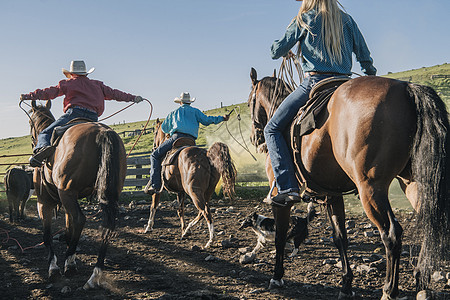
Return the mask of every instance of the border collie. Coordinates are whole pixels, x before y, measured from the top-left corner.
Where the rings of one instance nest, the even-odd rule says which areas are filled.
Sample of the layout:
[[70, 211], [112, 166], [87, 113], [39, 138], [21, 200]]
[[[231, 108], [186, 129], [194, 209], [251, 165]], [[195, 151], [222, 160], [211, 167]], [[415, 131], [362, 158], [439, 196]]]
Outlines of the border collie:
[[[251, 253], [255, 254], [263, 248], [266, 241], [275, 242], [275, 219], [260, 215], [255, 212], [247, 217], [242, 223], [239, 230], [249, 227], [254, 231], [257, 236], [257, 244]], [[312, 203], [309, 203], [307, 210], [307, 217], [305, 218], [295, 216], [291, 216], [291, 221], [287, 236], [287, 242], [294, 243], [294, 248], [289, 257], [295, 256], [299, 252], [299, 247], [308, 235], [308, 223], [316, 216], [316, 212]]]

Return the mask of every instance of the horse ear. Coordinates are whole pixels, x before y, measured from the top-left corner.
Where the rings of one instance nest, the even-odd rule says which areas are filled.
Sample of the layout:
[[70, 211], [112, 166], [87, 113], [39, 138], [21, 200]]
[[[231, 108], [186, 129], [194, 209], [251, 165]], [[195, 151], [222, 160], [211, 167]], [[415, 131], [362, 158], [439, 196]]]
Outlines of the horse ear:
[[273, 73], [272, 77], [276, 78], [276, 69], [274, 69], [274, 73]]
[[253, 86], [255, 86], [257, 82], [257, 74], [256, 70], [252, 67], [251, 69], [250, 76], [252, 83]]
[[31, 101], [32, 107], [32, 108], [36, 109], [37, 108], [36, 103], [36, 101], [34, 100]]
[[48, 110], [52, 109], [51, 108], [51, 102], [52, 101], [48, 100], [46, 101], [46, 105], [45, 105]]
[[160, 122], [159, 118], [156, 119], [156, 124], [159, 124]]

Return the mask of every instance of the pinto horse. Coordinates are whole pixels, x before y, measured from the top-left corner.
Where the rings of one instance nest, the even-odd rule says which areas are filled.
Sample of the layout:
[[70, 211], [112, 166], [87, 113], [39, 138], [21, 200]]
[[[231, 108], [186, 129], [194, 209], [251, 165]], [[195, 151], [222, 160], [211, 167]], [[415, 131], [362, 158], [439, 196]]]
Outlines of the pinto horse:
[[[222, 177], [224, 195], [228, 195], [230, 198], [234, 198], [234, 188], [236, 176], [236, 169], [229, 153], [228, 146], [220, 142], [215, 142], [208, 150], [193, 146], [189, 146], [181, 150], [178, 154], [174, 163], [163, 167], [162, 172], [164, 187], [167, 191], [176, 193], [179, 204], [178, 213], [181, 223], [182, 238], [184, 238], [191, 228], [199, 222], [203, 216], [207, 223], [209, 231], [209, 239], [204, 248], [208, 248], [212, 244], [214, 237], [214, 229], [212, 216], [208, 202], [211, 198], [219, 179]], [[189, 223], [186, 228], [184, 217], [184, 211], [186, 195], [190, 197], [199, 212], [196, 218]], [[145, 233], [153, 229], [154, 220], [157, 208], [159, 204], [160, 194], [158, 193], [152, 195], [152, 201], [148, 223], [145, 230]], [[161, 130], [161, 123], [158, 118], [155, 127], [155, 136], [153, 146], [154, 150], [169, 137]]]
[[[64, 207], [66, 220], [65, 236], [67, 245], [65, 260], [64, 276], [70, 276], [76, 272], [76, 249], [86, 218], [79, 206], [78, 199], [95, 194], [99, 200], [103, 220], [102, 227], [101, 244], [96, 264], [92, 275], [83, 288], [88, 289], [98, 286], [108, 288], [109, 284], [103, 274], [104, 262], [110, 237], [114, 230], [118, 208], [118, 200], [124, 183], [126, 172], [126, 155], [123, 143], [119, 136], [108, 126], [95, 122], [87, 122], [74, 125], [67, 130], [60, 140], [54, 153], [43, 166], [34, 170], [34, 184], [38, 200], [38, 209], [39, 215], [43, 222], [44, 243], [49, 252], [48, 260], [49, 266], [49, 278], [53, 280], [60, 275], [60, 270], [57, 264], [57, 257], [52, 246], [51, 223], [54, 209], [58, 206]], [[47, 101], [46, 106], [38, 105], [33, 100], [30, 119], [31, 133], [34, 145], [37, 140], [37, 135], [55, 120], [50, 111], [51, 102]]]
[[[327, 197], [325, 205], [333, 228], [333, 240], [339, 252], [343, 270], [343, 278], [339, 299], [349, 298], [353, 295], [352, 286], [353, 275], [347, 255], [348, 244], [345, 224], [344, 201], [341, 193], [356, 189], [366, 214], [377, 227], [386, 250], [387, 266], [382, 299], [395, 299], [398, 295], [399, 265], [402, 242], [402, 228], [392, 210], [388, 197], [388, 189], [394, 178], [398, 180], [409, 201], [418, 214], [418, 237], [423, 241], [415, 274], [417, 290], [427, 288], [432, 267], [437, 266], [443, 258], [448, 258], [450, 231], [450, 187], [449, 122], [445, 104], [432, 88], [382, 77], [366, 76], [350, 80], [338, 87], [325, 108], [317, 117], [317, 129], [301, 138], [301, 159], [308, 178], [312, 179], [316, 187], [323, 188], [312, 192]], [[263, 129], [272, 112], [290, 92], [273, 76], [257, 80], [257, 72], [252, 68], [251, 73], [252, 89], [248, 102], [251, 109], [252, 123], [252, 133], [251, 140], [258, 149], [264, 149]], [[272, 207], [276, 223], [276, 262], [271, 287], [283, 286], [283, 258], [289, 219], [290, 207]], [[273, 175], [269, 158], [266, 168], [272, 186]], [[273, 98], [276, 85], [280, 89]]]

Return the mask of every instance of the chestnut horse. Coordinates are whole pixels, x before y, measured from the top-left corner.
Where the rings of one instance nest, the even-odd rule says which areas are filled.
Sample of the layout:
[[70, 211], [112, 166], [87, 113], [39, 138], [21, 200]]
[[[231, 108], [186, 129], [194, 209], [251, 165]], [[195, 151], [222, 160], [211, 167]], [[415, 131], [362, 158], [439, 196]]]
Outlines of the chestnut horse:
[[[236, 176], [236, 169], [229, 153], [228, 147], [224, 143], [214, 142], [208, 150], [194, 146], [190, 146], [182, 149], [179, 153], [174, 164], [163, 166], [162, 173], [164, 187], [167, 191], [176, 193], [179, 204], [178, 213], [181, 223], [182, 238], [184, 238], [193, 226], [197, 224], [203, 216], [207, 223], [209, 231], [209, 239], [204, 248], [208, 248], [212, 244], [214, 237], [214, 229], [212, 217], [208, 202], [211, 198], [219, 179], [222, 177], [224, 195], [228, 195], [230, 198], [234, 198], [234, 187]], [[189, 223], [186, 228], [184, 217], [184, 210], [186, 195], [190, 197], [199, 212], [196, 218]], [[152, 195], [152, 203], [148, 223], [144, 232], [152, 231], [156, 210], [159, 204], [160, 193]], [[158, 118], [156, 123], [153, 149], [156, 149], [168, 137], [161, 129], [161, 123]]]
[[[307, 173], [305, 177], [313, 180], [315, 185], [324, 189], [314, 191], [319, 195], [327, 197], [326, 206], [333, 230], [333, 240], [339, 252], [343, 270], [343, 277], [340, 298], [351, 297], [353, 275], [347, 255], [348, 244], [345, 223], [344, 203], [342, 193], [356, 189], [367, 216], [377, 226], [386, 249], [387, 267], [385, 284], [383, 288], [383, 299], [394, 299], [398, 296], [399, 265], [402, 242], [402, 228], [392, 210], [388, 197], [388, 189], [394, 178], [398, 180], [413, 208], [417, 211], [419, 220], [417, 234], [423, 242], [415, 272], [417, 289], [427, 288], [432, 267], [437, 266], [441, 258], [448, 258], [450, 231], [450, 185], [449, 125], [445, 104], [432, 88], [382, 77], [366, 76], [347, 81], [336, 90], [326, 107], [317, 117], [317, 129], [301, 138], [301, 159]], [[266, 77], [258, 81], [256, 71], [252, 68], [251, 73], [252, 89], [248, 102], [251, 109], [253, 127], [251, 140], [258, 149], [264, 149], [263, 130], [270, 116], [273, 97], [275, 109], [289, 93], [282, 84], [276, 84], [276, 77]], [[273, 207], [273, 213], [276, 220], [276, 263], [271, 286], [283, 286], [283, 257], [290, 212], [290, 207]], [[269, 161], [266, 169], [272, 184], [273, 178]], [[280, 89], [276, 98], [272, 96], [277, 85]]]
[[[79, 206], [78, 199], [95, 194], [99, 200], [103, 220], [102, 227], [101, 244], [96, 264], [92, 275], [84, 286], [85, 290], [96, 286], [110, 287], [103, 274], [104, 264], [108, 242], [115, 228], [116, 217], [118, 208], [118, 199], [124, 184], [126, 172], [126, 155], [123, 143], [119, 136], [108, 126], [95, 122], [87, 122], [72, 126], [64, 134], [60, 140], [53, 155], [47, 161], [43, 167], [34, 169], [34, 182], [37, 198], [39, 215], [43, 223], [44, 243], [49, 252], [48, 260], [49, 266], [49, 278], [53, 280], [60, 275], [57, 259], [52, 245], [51, 224], [54, 209], [61, 204], [65, 211], [66, 223], [65, 239], [68, 247], [66, 251], [64, 272], [65, 276], [69, 276], [76, 272], [76, 249], [86, 218]], [[37, 135], [55, 120], [50, 111], [51, 102], [47, 101], [45, 106], [37, 105], [33, 100], [30, 121], [33, 144], [37, 142]]]

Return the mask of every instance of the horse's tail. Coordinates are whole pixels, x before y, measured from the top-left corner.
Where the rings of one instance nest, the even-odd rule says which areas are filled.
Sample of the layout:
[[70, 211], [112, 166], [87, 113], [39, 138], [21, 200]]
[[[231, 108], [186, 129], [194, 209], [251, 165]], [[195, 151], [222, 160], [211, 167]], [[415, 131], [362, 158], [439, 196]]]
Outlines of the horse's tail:
[[119, 197], [118, 186], [121, 186], [120, 179], [120, 161], [120, 139], [114, 131], [110, 130], [102, 130], [97, 134], [96, 142], [99, 148], [100, 156], [100, 161], [95, 188], [98, 200], [100, 204], [103, 216], [103, 221], [102, 225], [103, 229], [103, 237], [105, 238], [114, 230], [115, 226], [118, 209], [118, 203]]
[[210, 160], [212, 164], [218, 171], [222, 176], [224, 196], [225, 195], [229, 196], [232, 199], [234, 199], [235, 193], [235, 183], [237, 172], [234, 164], [232, 160], [230, 155], [228, 146], [225, 144], [220, 142], [216, 142], [207, 150], [207, 155]]
[[417, 130], [412, 151], [412, 173], [413, 179], [418, 185], [418, 200], [419, 205], [418, 218], [421, 237], [423, 241], [420, 258], [420, 284], [427, 282], [432, 268], [438, 266], [444, 258], [448, 259], [450, 246], [450, 155], [449, 119], [445, 104], [432, 88], [414, 84], [409, 84], [407, 89], [416, 104], [417, 120]]

